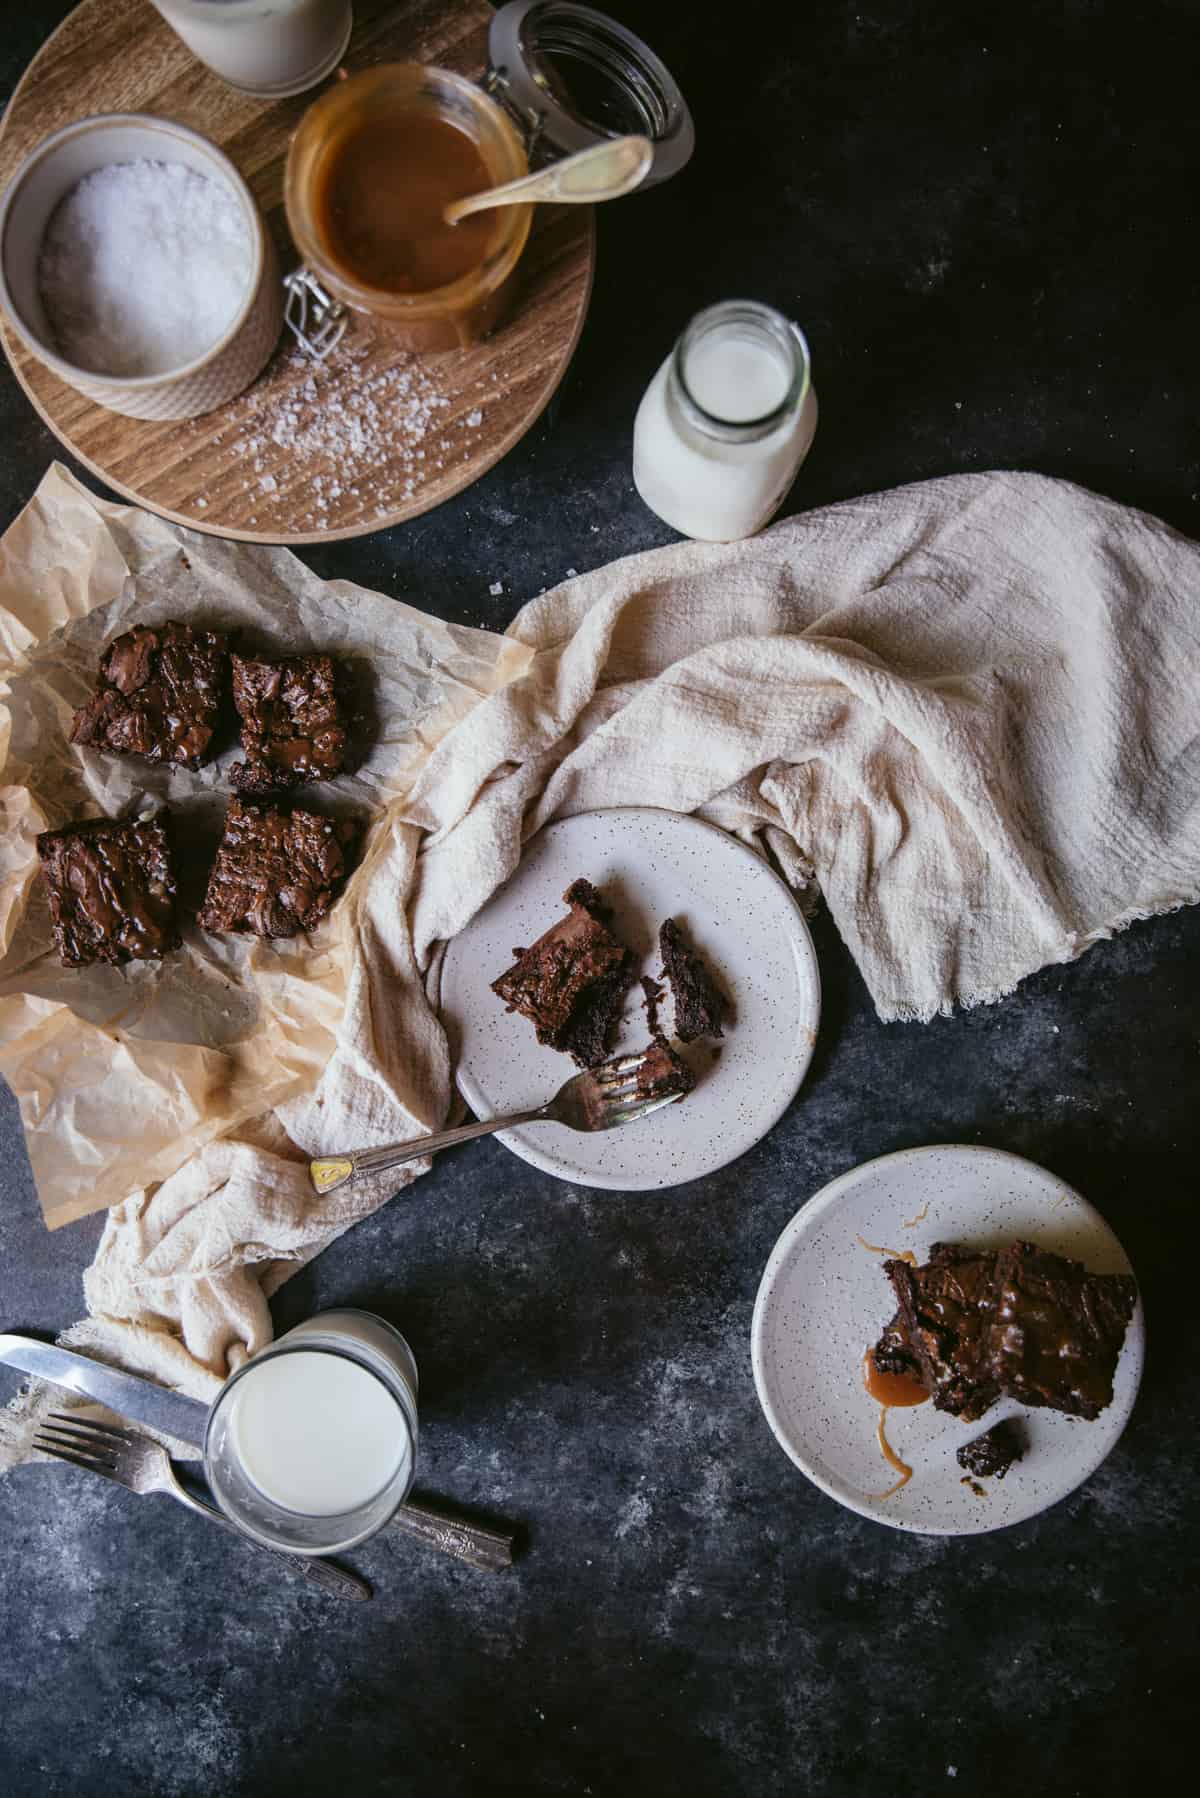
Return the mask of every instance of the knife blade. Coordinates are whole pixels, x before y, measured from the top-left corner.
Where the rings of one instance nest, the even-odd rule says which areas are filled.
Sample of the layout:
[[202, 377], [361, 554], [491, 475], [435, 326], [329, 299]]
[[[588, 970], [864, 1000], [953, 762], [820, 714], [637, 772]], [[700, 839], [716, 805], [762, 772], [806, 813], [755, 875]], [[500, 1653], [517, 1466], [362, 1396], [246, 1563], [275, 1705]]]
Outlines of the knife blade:
[[60, 1347], [16, 1334], [0, 1334], [0, 1362], [105, 1406], [122, 1417], [202, 1449], [210, 1407], [184, 1395]]

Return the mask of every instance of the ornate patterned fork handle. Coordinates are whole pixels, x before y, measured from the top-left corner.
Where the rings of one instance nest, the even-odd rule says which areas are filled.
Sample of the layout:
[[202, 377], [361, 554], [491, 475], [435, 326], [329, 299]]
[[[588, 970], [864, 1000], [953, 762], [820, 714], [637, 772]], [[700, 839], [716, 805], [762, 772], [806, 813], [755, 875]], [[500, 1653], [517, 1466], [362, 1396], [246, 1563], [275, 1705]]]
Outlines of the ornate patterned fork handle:
[[392, 1526], [436, 1549], [459, 1559], [481, 1571], [502, 1572], [513, 1566], [514, 1534], [470, 1523], [460, 1518], [446, 1516], [422, 1503], [410, 1501], [404, 1504], [392, 1519]]

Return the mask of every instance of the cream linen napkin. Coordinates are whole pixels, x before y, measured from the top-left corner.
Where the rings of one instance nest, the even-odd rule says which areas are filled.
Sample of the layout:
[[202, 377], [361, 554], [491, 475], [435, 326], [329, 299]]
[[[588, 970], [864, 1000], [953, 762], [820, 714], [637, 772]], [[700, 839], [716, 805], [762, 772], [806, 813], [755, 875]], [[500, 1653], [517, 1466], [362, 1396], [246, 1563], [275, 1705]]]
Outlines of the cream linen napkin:
[[[358, 1096], [372, 1107], [370, 1138], [415, 1131], [406, 1056], [422, 1064], [418, 1091], [450, 1097], [444, 1046], [415, 977], [517, 866], [523, 845], [546, 821], [597, 807], [645, 804], [701, 814], [772, 858], [795, 888], [821, 891], [884, 1019], [920, 1020], [1002, 996], [1041, 965], [1069, 960], [1125, 924], [1200, 898], [1200, 548], [1153, 519], [1066, 484], [1030, 475], [998, 473], [925, 482], [790, 519], [748, 544], [682, 544], [615, 563], [539, 597], [519, 614], [509, 633], [535, 653], [526, 672], [474, 707], [430, 753], [401, 807], [400, 845], [386, 854], [364, 905], [364, 929], [391, 932], [389, 959], [405, 971], [388, 1002], [350, 1009], [339, 1040], [339, 1147], [352, 1146]], [[219, 1141], [151, 1194], [138, 1195], [113, 1211], [86, 1287], [89, 1310], [161, 1377], [200, 1393], [270, 1334], [265, 1294], [383, 1195], [314, 1201], [287, 1149]], [[281, 1108], [291, 1140], [314, 1148], [322, 1135], [322, 1090]]]

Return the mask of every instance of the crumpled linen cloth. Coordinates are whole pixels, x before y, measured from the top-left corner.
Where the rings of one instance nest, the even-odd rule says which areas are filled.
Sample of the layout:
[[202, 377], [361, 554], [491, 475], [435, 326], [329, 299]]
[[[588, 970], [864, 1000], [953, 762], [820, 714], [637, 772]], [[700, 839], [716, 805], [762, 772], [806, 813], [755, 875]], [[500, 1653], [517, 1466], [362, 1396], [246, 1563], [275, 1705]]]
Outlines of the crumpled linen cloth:
[[[417, 977], [517, 866], [525, 842], [549, 820], [598, 807], [649, 805], [700, 814], [770, 857], [795, 889], [823, 895], [884, 1019], [919, 1020], [1004, 996], [1036, 968], [1070, 960], [1123, 925], [1200, 899], [1200, 548], [1159, 521], [1057, 480], [995, 472], [926, 482], [814, 511], [734, 546], [685, 543], [620, 561], [562, 585], [524, 607], [508, 633], [534, 652], [525, 672], [472, 709], [424, 760], [363, 902], [363, 928], [391, 931], [390, 959], [405, 970], [389, 1001], [347, 1008], [338, 1076], [369, 1097], [372, 1140], [418, 1133], [451, 1099], [446, 1045]], [[315, 1200], [285, 1134], [215, 1144], [161, 1186], [114, 1209], [86, 1284], [89, 1311], [131, 1362], [201, 1396], [270, 1335], [266, 1298], [277, 1283], [386, 1194], [349, 1189]], [[320, 1129], [321, 1090], [286, 1106], [280, 1119], [293, 1142], [311, 1143]]]

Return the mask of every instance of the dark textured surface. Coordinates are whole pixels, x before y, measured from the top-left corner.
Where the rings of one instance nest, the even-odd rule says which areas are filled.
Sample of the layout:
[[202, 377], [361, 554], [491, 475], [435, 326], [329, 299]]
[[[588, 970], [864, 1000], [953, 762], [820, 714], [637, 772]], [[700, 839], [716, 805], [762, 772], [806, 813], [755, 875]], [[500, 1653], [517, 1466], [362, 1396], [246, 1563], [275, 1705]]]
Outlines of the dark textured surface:
[[[63, 1469], [26, 1470], [0, 1485], [0, 1790], [26, 1795], [424, 1793], [914, 1794], [1155, 1793], [1191, 1765], [1196, 1500], [1194, 1335], [1200, 912], [1152, 922], [1034, 979], [1001, 1007], [926, 1026], [880, 1026], [827, 920], [816, 928], [826, 1003], [813, 1076], [787, 1118], [742, 1161], [692, 1188], [630, 1198], [565, 1188], [486, 1142], [446, 1156], [414, 1190], [341, 1241], [279, 1296], [281, 1327], [332, 1301], [375, 1306], [405, 1328], [422, 1366], [425, 1486], [529, 1522], [528, 1558], [502, 1581], [436, 1561], [397, 1538], [354, 1557], [380, 1588], [372, 1607], [339, 1609], [159, 1501], [138, 1501]], [[605, 213], [595, 302], [576, 364], [550, 417], [475, 490], [407, 528], [311, 555], [313, 564], [470, 621], [503, 625], [519, 602], [563, 575], [667, 538], [631, 491], [627, 441], [640, 390], [692, 309], [735, 292], [771, 299], [804, 322], [813, 345], [823, 419], [793, 507], [939, 473], [1007, 464], [1070, 476], [1200, 533], [1194, 379], [1197, 286], [1187, 258], [1194, 222], [1199, 24], [1189, 0], [1022, 0], [1001, 10], [939, 0], [772, 8], [626, 0], [616, 9], [665, 52], [694, 105], [702, 148], [680, 183]], [[993, 1143], [1040, 1160], [1096, 1201], [1124, 1239], [1145, 1289], [1151, 1355], [1140, 1405], [1118, 1449], [1088, 1486], [1040, 1519], [990, 1538], [923, 1540], [888, 1533], [839, 1509], [798, 1476], [772, 1439], [752, 1393], [747, 1326], [769, 1247], [797, 1206], [835, 1173], [892, 1148], [946, 1140]], [[51, 1330], [74, 1319], [98, 1222], [44, 1233], [9, 1110], [0, 1183], [0, 1326]], [[7, 376], [0, 379], [0, 523], [27, 497], [55, 448]], [[0, 78], [5, 91], [64, 6], [32, 3], [5, 17]]]

